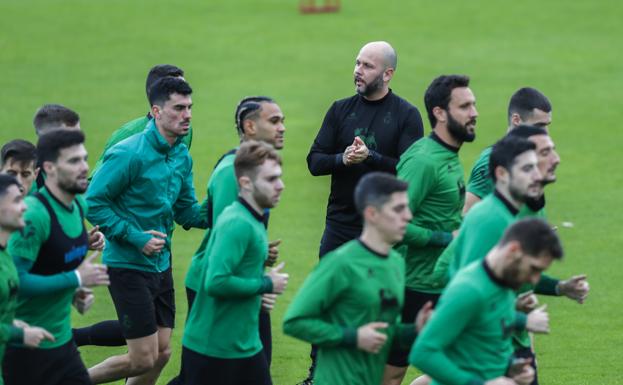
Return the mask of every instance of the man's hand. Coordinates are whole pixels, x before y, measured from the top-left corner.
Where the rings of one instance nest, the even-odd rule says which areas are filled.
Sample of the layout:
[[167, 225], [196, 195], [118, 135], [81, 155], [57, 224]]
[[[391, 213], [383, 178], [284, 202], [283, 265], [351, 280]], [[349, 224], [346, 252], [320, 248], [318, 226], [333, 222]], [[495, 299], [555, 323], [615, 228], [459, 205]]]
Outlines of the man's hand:
[[342, 161], [344, 165], [349, 166], [352, 164], [351, 160], [350, 158], [352, 153], [354, 152], [355, 148], [352, 144], [351, 146], [348, 146], [344, 151], [342, 157]]
[[528, 313], [535, 309], [538, 304], [538, 299], [532, 290], [519, 295], [516, 300], [516, 310], [524, 313]]
[[355, 137], [352, 146], [355, 149], [348, 155], [347, 159], [350, 164], [356, 164], [360, 163], [364, 161], [368, 158], [369, 154], [369, 150], [366, 145], [360, 137]]
[[527, 319], [526, 329], [531, 332], [536, 333], [540, 333], [545, 334], [550, 332], [549, 323], [549, 317], [546, 311], [547, 304], [540, 307], [532, 311], [528, 314]]
[[286, 273], [281, 273], [281, 271], [285, 265], [285, 262], [281, 262], [279, 265], [269, 270], [269, 271], [266, 275], [271, 279], [273, 287], [272, 293], [276, 294], [280, 294], [284, 291], [288, 281], [289, 275]]
[[94, 302], [95, 297], [91, 289], [81, 287], [76, 290], [72, 303], [78, 312], [83, 315], [90, 309]]
[[357, 348], [366, 352], [375, 354], [378, 353], [385, 343], [387, 339], [387, 335], [378, 331], [380, 329], [386, 329], [389, 325], [384, 322], [372, 322], [362, 326], [357, 329]]
[[25, 327], [24, 330], [23, 344], [28, 347], [37, 348], [42, 340], [55, 341], [54, 336], [44, 329], [39, 327]]
[[104, 249], [105, 243], [105, 238], [102, 232], [99, 231], [99, 226], [97, 225], [91, 229], [88, 233], [88, 246], [89, 250], [96, 250], [100, 251]]
[[166, 241], [167, 235], [161, 232], [154, 230], [149, 230], [144, 232], [153, 236], [143, 247], [142, 252], [144, 254], [147, 256], [151, 256], [158, 253], [164, 248]]
[[17, 327], [18, 328], [25, 329], [23, 328], [30, 327], [28, 326], [30, 325], [23, 321], [18, 319], [14, 319], [13, 322], [13, 326]]
[[561, 281], [558, 284], [558, 290], [560, 294], [565, 296], [571, 299], [576, 301], [581, 304], [585, 301], [589, 293], [589, 286], [586, 275], [582, 274], [582, 275], [573, 276], [567, 280]]
[[533, 381], [535, 376], [535, 372], [533, 368], [530, 364], [532, 359], [517, 359], [511, 366], [509, 370], [508, 375], [519, 385], [530, 385]]
[[80, 264], [76, 270], [80, 277], [81, 285], [86, 287], [101, 286], [105, 286], [109, 285], [109, 277], [107, 273], [107, 268], [104, 264], [93, 263], [94, 260], [99, 254], [98, 250], [89, 256]]
[[497, 378], [485, 382], [485, 385], [517, 385], [517, 383], [511, 379], [507, 377], [497, 377]]
[[261, 309], [265, 311], [272, 311], [276, 303], [277, 298], [278, 294], [270, 293], [266, 293], [261, 296]]
[[279, 256], [279, 250], [278, 246], [280, 245], [282, 239], [278, 239], [269, 243], [268, 250], [268, 257], [265, 263], [265, 266], [272, 267], [276, 262]]
[[415, 322], [416, 332], [419, 334], [422, 329], [431, 317], [433, 313], [433, 303], [429, 300], [419, 311], [416, 317]]

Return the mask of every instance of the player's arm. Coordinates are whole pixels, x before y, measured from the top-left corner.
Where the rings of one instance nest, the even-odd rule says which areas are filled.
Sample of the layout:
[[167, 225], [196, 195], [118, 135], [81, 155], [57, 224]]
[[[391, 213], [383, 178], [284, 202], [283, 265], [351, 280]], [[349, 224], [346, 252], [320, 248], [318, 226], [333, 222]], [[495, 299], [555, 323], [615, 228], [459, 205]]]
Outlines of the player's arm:
[[[419, 207], [430, 192], [434, 187], [437, 182], [437, 175], [434, 166], [422, 159], [418, 158], [409, 160], [403, 164], [398, 171], [398, 177], [409, 184], [408, 190], [409, 204], [412, 213], [416, 215]], [[407, 226], [405, 235], [402, 242], [412, 247], [423, 247], [427, 246], [444, 247], [448, 245], [452, 239], [452, 233], [448, 232], [434, 230], [414, 224], [412, 220]]]
[[12, 321], [9, 323], [0, 323], [0, 344], [4, 345], [8, 343], [22, 343], [24, 336], [24, 330], [14, 325]]
[[328, 111], [325, 117], [321, 127], [313, 143], [307, 158], [308, 169], [312, 175], [316, 176], [325, 175], [329, 175], [346, 167], [343, 162], [343, 151], [337, 148], [337, 142], [339, 122], [336, 115], [336, 104], [334, 103]]
[[209, 187], [212, 199], [212, 223], [216, 223], [217, 219], [226, 207], [227, 207], [237, 200], [238, 194], [238, 187], [234, 171], [234, 166], [222, 170], [219, 174], [214, 176], [213, 182], [212, 179]]
[[291, 336], [319, 346], [327, 347], [334, 346], [343, 346], [357, 348], [357, 328], [343, 325], [333, 324], [326, 321], [324, 316], [348, 284], [348, 271], [333, 259], [323, 259], [309, 275], [295, 296], [284, 317], [283, 329], [284, 333]]
[[87, 218], [93, 225], [99, 225], [101, 230], [109, 240], [116, 240], [130, 243], [140, 251], [152, 239], [152, 235], [145, 232], [132, 223], [116, 213], [112, 204], [131, 182], [139, 167], [135, 161], [133, 155], [128, 151], [116, 147], [112, 148], [106, 153], [104, 162], [100, 170], [94, 175], [87, 191], [87, 204], [89, 208]]
[[450, 276], [449, 277], [450, 265], [454, 258], [455, 253], [456, 239], [455, 237], [450, 243], [444, 250], [437, 260], [433, 269], [431, 280], [437, 282], [441, 283], [444, 287], [448, 283]]
[[487, 195], [491, 193], [493, 189], [493, 183], [489, 173], [488, 156], [482, 154], [472, 168], [468, 182], [463, 212], [464, 217], [472, 207], [483, 199]]
[[274, 290], [271, 279], [267, 276], [255, 278], [237, 276], [235, 272], [243, 257], [250, 242], [252, 242], [253, 231], [246, 222], [231, 218], [218, 223], [213, 230], [214, 244], [206, 253], [208, 269], [205, 275], [204, 285], [209, 295], [216, 297], [231, 298], [243, 298], [265, 293], [270, 293]]
[[409, 356], [409, 362], [437, 381], [444, 384], [453, 385], [484, 384], [484, 380], [462, 369], [445, 354], [445, 350], [482, 311], [482, 302], [477, 290], [467, 284], [453, 286], [445, 292], [441, 302], [437, 306], [433, 315], [416, 340]]
[[201, 215], [202, 208], [198, 202], [196, 196], [193, 182], [192, 163], [192, 159], [188, 156], [189, 165], [183, 181], [176, 201], [173, 206], [174, 218], [177, 223], [181, 225], [185, 230], [193, 227], [198, 228], [207, 228], [208, 224], [208, 221], [205, 215]]

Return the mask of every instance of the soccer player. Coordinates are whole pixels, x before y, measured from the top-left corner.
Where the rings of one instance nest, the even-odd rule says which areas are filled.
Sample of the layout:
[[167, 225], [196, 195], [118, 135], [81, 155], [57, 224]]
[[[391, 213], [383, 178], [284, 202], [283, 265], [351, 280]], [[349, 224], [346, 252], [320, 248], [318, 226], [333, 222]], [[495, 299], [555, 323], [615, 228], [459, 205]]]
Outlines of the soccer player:
[[202, 263], [201, 283], [185, 326], [180, 376], [169, 383], [183, 385], [199, 385], [207, 383], [214, 385], [268, 385], [272, 383], [266, 357], [263, 353], [258, 329], [261, 295], [265, 293], [281, 294], [287, 285], [288, 275], [280, 272], [283, 263], [264, 274], [264, 268], [268, 253], [268, 243], [264, 220], [265, 210], [272, 208], [277, 204], [284, 187], [281, 177], [281, 158], [271, 146], [262, 142], [249, 140], [242, 143], [235, 156], [234, 167], [239, 190], [239, 199], [225, 209], [218, 218], [212, 230]]
[[399, 253], [391, 247], [402, 239], [411, 216], [408, 203], [407, 184], [388, 173], [374, 172], [366, 175], [359, 182], [355, 191], [355, 204], [364, 221], [362, 234], [358, 239], [350, 241], [325, 256], [307, 278], [288, 309], [284, 319], [284, 333], [314, 344], [318, 346], [317, 365], [314, 381], [316, 385], [331, 384], [354, 385], [378, 385], [381, 381], [389, 349], [394, 343], [410, 348], [417, 331], [421, 328], [432, 306], [430, 302], [415, 324], [399, 324], [400, 316], [404, 301], [405, 264]]
[[[334, 102], [326, 114], [320, 130], [313, 143], [307, 158], [308, 168], [313, 176], [331, 175], [331, 189], [328, 203], [325, 229], [321, 240], [319, 253], [320, 257], [344, 243], [356, 238], [360, 235], [362, 228], [362, 220], [354, 206], [353, 193], [358, 180], [369, 171], [384, 171], [394, 174], [400, 155], [415, 141], [421, 138], [423, 134], [422, 119], [417, 108], [397, 95], [388, 87], [397, 67], [397, 56], [395, 50], [387, 42], [377, 41], [364, 45], [357, 56], [353, 75], [356, 95]], [[301, 385], [312, 384], [313, 374], [314, 350], [311, 351], [312, 364], [308, 378]]]
[[16, 139], [5, 144], [0, 151], [0, 173], [8, 174], [14, 176], [18, 181], [20, 187], [23, 191], [23, 194], [30, 192], [34, 181], [36, 180], [39, 170], [37, 167], [36, 147], [30, 142], [20, 139]]
[[[429, 120], [433, 129], [431, 135], [416, 142], [403, 153], [397, 167], [398, 177], [409, 183], [409, 204], [413, 217], [409, 224], [404, 238], [398, 249], [402, 252], [406, 262], [405, 304], [402, 314], [402, 322], [413, 322], [418, 311], [429, 301], [436, 302], [443, 287], [436, 282], [429, 279], [437, 258], [452, 239], [452, 233], [459, 228], [464, 200], [464, 189], [463, 168], [457, 155], [464, 142], [472, 142], [475, 138], [476, 119], [478, 115], [475, 105], [476, 101], [473, 93], [469, 87], [469, 77], [457, 75], [444, 75], [433, 80], [425, 94], [425, 102]], [[408, 349], [396, 348], [390, 353], [383, 383], [388, 385], [401, 383], [408, 366]]]
[[[23, 228], [25, 224], [23, 214], [26, 209], [23, 199], [22, 187], [16, 178], [10, 175], [0, 175], [0, 364], [2, 361], [7, 343], [19, 343], [32, 348], [37, 348], [43, 339], [53, 341], [53, 336], [45, 330], [37, 327], [32, 327], [21, 321], [14, 320], [15, 313], [17, 306], [19, 279], [12, 257], [8, 254], [6, 249], [8, 240], [12, 233]], [[0, 374], [0, 385], [5, 384]]]
[[[234, 166], [235, 153], [237, 149], [233, 149], [222, 156], [215, 167], [207, 185], [207, 210], [208, 228], [200, 245], [193, 258], [186, 276], [186, 290], [188, 302], [188, 311], [190, 312], [194, 298], [200, 286], [201, 266], [211, 229], [222, 211], [236, 200], [238, 195], [238, 186], [235, 175]], [[285, 117], [279, 106], [273, 99], [263, 96], [253, 96], [242, 99], [237, 106], [235, 113], [235, 127], [242, 143], [251, 140], [260, 140], [271, 145], [276, 149], [281, 150], [284, 145], [284, 136], [286, 128], [284, 124]], [[264, 305], [260, 315], [260, 336], [267, 361], [270, 367], [272, 356], [272, 340], [269, 310], [274, 306], [275, 295], [268, 293], [263, 296]], [[269, 243], [269, 258], [266, 264], [271, 265], [277, 260], [280, 240]], [[267, 228], [269, 215], [267, 210], [265, 217]]]
[[6, 385], [41, 384], [59, 385], [70, 384], [91, 384], [89, 376], [72, 339], [71, 326], [71, 306], [76, 297], [83, 294], [76, 288], [108, 285], [109, 281], [105, 266], [93, 262], [97, 252], [86, 259], [87, 249], [102, 246], [93, 244], [85, 227], [84, 218], [89, 210], [80, 195], [87, 189], [87, 152], [84, 146], [84, 135], [80, 130], [51, 130], [39, 138], [37, 148], [38, 158], [47, 176], [44, 187], [25, 198], [27, 209], [24, 216], [26, 225], [22, 231], [13, 233], [10, 239], [8, 250], [16, 265], [20, 283], [16, 317], [28, 324], [43, 327], [53, 335], [53, 341], [42, 341], [39, 349], [31, 349], [24, 346], [11, 346], [7, 349], [3, 367]]
[[[547, 130], [552, 120], [552, 107], [548, 98], [539, 91], [533, 88], [525, 87], [516, 91], [511, 97], [508, 108], [508, 127], [507, 132], [511, 132], [515, 128], [521, 125], [526, 125], [539, 127]], [[473, 205], [483, 199], [493, 191], [494, 185], [490, 177], [489, 168], [489, 158], [491, 151], [491, 147], [487, 147], [482, 152], [472, 168], [468, 182], [464, 209], [462, 214], [465, 215]]]
[[[135, 119], [124, 124], [112, 133], [105, 146], [100, 157], [97, 161], [93, 170], [92, 175], [100, 168], [106, 153], [111, 147], [137, 133], [142, 132], [153, 117], [150, 110], [146, 115]], [[149, 91], [155, 82], [165, 77], [176, 77], [184, 80], [184, 71], [180, 68], [173, 65], [165, 64], [160, 64], [151, 68], [147, 75], [145, 88], [148, 101], [149, 103]], [[182, 142], [190, 149], [192, 141], [192, 125], [188, 130], [188, 134], [183, 137]]]
[[89, 370], [93, 382], [102, 383], [129, 377], [127, 384], [154, 384], [170, 355], [169, 345], [175, 314], [173, 280], [171, 270], [171, 233], [174, 221], [187, 228], [196, 227], [205, 228], [208, 222], [201, 216], [192, 181], [192, 161], [186, 146], [182, 144], [182, 137], [188, 134], [191, 119], [192, 89], [183, 79], [167, 77], [156, 82], [150, 89], [151, 112], [154, 117], [144, 131], [112, 147], [106, 154], [100, 170], [94, 175], [87, 196], [89, 211], [88, 217], [92, 223], [100, 226], [108, 241], [103, 258], [109, 269], [111, 284], [109, 288], [128, 347], [128, 354], [111, 357]]
[[466, 258], [474, 261], [456, 275], [442, 295], [433, 315], [418, 337], [409, 356], [409, 362], [433, 378], [432, 385], [460, 385], [469, 384], [502, 385], [530, 384], [534, 373], [527, 360], [520, 360], [509, 366], [513, 350], [510, 337], [513, 331], [522, 328], [515, 309], [516, 290], [526, 283], [536, 284], [542, 272], [549, 267], [554, 259], [561, 259], [563, 254], [562, 247], [556, 234], [547, 223], [539, 219], [532, 218], [517, 222], [507, 229], [499, 243], [483, 258]]

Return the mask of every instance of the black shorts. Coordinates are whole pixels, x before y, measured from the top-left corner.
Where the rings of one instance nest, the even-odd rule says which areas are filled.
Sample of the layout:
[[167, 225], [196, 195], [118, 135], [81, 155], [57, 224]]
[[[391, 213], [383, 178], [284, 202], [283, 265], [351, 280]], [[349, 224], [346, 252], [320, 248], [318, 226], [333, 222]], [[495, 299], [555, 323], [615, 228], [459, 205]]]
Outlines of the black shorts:
[[169, 382], [170, 385], [273, 385], [264, 352], [260, 352], [253, 356], [248, 358], [236, 359], [225, 359], [206, 356], [193, 351], [183, 346], [181, 367], [179, 376]]
[[173, 281], [171, 268], [161, 273], [154, 273], [131, 269], [109, 267], [108, 272], [110, 279], [109, 291], [113, 300], [125, 339], [136, 339], [154, 334], [158, 327], [174, 328], [175, 314], [175, 299]]
[[537, 364], [536, 360], [536, 356], [534, 352], [531, 348], [519, 348], [515, 350], [514, 355], [517, 358], [527, 358], [531, 359], [531, 365], [534, 369], [535, 375], [534, 379], [531, 385], [538, 385]]
[[5, 354], [2, 369], [5, 385], [24, 385], [28, 384], [47, 385], [88, 385], [92, 384], [79, 352], [73, 340], [59, 347], [50, 349], [40, 349], [8, 347]]
[[[439, 298], [440, 294], [434, 294], [415, 291], [405, 288], [405, 294], [404, 303], [401, 320], [402, 323], [413, 323], [419, 311], [428, 301], [432, 301], [435, 306]], [[397, 344], [392, 347], [387, 360], [387, 364], [398, 367], [405, 367], [409, 366], [408, 361], [408, 356], [410, 352], [410, 349], [404, 349]]]
[[325, 229], [321, 239], [319, 253], [319, 257], [321, 258], [327, 253], [336, 249], [345, 243], [357, 238], [361, 235], [362, 228], [346, 226], [341, 226], [330, 222], [326, 222]]

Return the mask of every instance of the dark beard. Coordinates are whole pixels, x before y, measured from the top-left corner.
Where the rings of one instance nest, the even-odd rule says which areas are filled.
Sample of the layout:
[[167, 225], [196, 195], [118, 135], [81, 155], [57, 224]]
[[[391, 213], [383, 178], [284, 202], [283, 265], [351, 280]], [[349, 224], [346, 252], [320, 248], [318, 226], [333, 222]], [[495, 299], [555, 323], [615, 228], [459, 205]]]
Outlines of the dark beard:
[[81, 187], [76, 183], [63, 183], [59, 182], [59, 186], [58, 187], [62, 190], [70, 194], [77, 195], [85, 193], [87, 189], [87, 187]]
[[476, 136], [475, 133], [468, 133], [466, 126], [474, 121], [468, 121], [465, 125], [461, 125], [458, 121], [453, 118], [449, 111], [447, 111], [448, 120], [447, 125], [448, 130], [451, 136], [456, 140], [460, 142], [473, 142]]
[[383, 86], [383, 74], [381, 74], [376, 78], [374, 79], [372, 83], [368, 84], [363, 91], [361, 91], [357, 90], [357, 93], [365, 97], [369, 96], [381, 89]]

